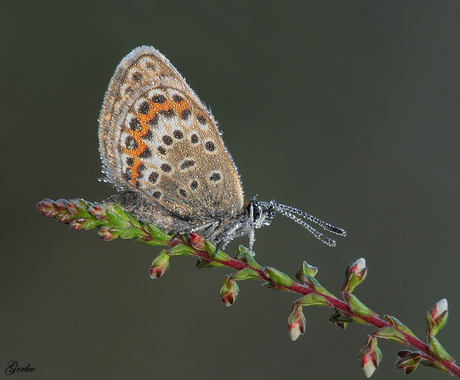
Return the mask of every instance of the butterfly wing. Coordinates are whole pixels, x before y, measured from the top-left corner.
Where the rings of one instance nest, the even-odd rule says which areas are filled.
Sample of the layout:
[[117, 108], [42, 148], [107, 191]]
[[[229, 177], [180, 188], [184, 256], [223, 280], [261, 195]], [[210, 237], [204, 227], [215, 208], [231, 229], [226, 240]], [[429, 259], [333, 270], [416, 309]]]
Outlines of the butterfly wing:
[[232, 215], [241, 210], [244, 202], [242, 185], [235, 165], [221, 138], [216, 122], [211, 114], [178, 72], [163, 55], [152, 47], [143, 46], [135, 49], [120, 62], [112, 78], [105, 96], [100, 116], [99, 139], [103, 170], [108, 180], [120, 191], [130, 190], [140, 192], [180, 217], [192, 220], [205, 220], [221, 215]]

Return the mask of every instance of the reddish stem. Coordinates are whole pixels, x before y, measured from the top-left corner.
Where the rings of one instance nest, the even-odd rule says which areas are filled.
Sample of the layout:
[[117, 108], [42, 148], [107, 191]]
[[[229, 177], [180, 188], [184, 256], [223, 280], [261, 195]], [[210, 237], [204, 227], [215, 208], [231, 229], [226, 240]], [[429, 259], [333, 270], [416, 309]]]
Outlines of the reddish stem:
[[[380, 328], [389, 326], [392, 327], [401, 333], [409, 344], [426, 355], [430, 359], [441, 364], [448, 370], [450, 374], [460, 378], [460, 368], [454, 363], [456, 362], [443, 361], [432, 356], [428, 345], [416, 338], [400, 330], [395, 326], [375, 316], [364, 316], [353, 313], [347, 303], [336, 298], [317, 292], [312, 286], [296, 283], [290, 286], [282, 286], [287, 290], [304, 296], [313, 293], [320, 295], [328, 300], [329, 303], [335, 308], [339, 310], [344, 314], [351, 317], [355, 317], [365, 321], [368, 324]], [[275, 282], [265, 275], [263, 270], [252, 268], [247, 264], [232, 258], [227, 260], [218, 262], [237, 271], [246, 268], [250, 268], [258, 273], [260, 278], [264, 281], [266, 281], [278, 286]], [[205, 252], [195, 250], [196, 255], [207, 261], [218, 261], [211, 257]], [[182, 240], [180, 244], [184, 244]]]

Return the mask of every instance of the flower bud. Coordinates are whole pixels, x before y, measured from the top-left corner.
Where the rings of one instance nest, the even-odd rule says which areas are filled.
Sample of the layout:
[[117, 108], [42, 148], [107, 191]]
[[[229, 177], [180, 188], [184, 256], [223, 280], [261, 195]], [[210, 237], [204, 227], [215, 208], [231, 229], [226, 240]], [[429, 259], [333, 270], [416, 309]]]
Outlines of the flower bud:
[[333, 323], [337, 326], [345, 330], [348, 324], [348, 322], [350, 322], [349, 318], [347, 317], [338, 310], [336, 308], [336, 310], [333, 315], [329, 318], [329, 321]]
[[403, 370], [405, 375], [408, 375], [412, 373], [416, 370], [422, 359], [422, 356], [420, 352], [413, 352], [409, 350], [402, 350], [397, 353], [397, 356], [400, 358], [395, 362], [395, 367]]
[[74, 215], [78, 215], [79, 212], [77, 207], [75, 203], [69, 202], [67, 202], [66, 207], [67, 211], [71, 214]]
[[88, 210], [88, 212], [92, 215], [98, 220], [100, 221], [108, 219], [106, 211], [101, 205], [92, 205]]
[[204, 238], [200, 235], [196, 233], [190, 233], [189, 236], [189, 242], [193, 248], [199, 251], [206, 251], [206, 246]]
[[44, 216], [47, 217], [54, 217], [57, 215], [57, 211], [54, 208], [52, 202], [53, 202], [50, 198], [45, 198], [36, 205], [37, 210]]
[[70, 227], [75, 230], [79, 230], [82, 229], [88, 220], [87, 218], [78, 218], [70, 221]]
[[61, 223], [65, 224], [70, 222], [71, 220], [71, 215], [70, 215], [66, 213], [60, 213], [56, 215], [56, 220], [60, 223]]
[[361, 361], [361, 367], [363, 368], [365, 375], [369, 378], [375, 371], [377, 369], [382, 358], [381, 352], [377, 345], [377, 339], [372, 336], [368, 336], [367, 342], [365, 347], [361, 351], [358, 357]]
[[296, 274], [296, 278], [303, 283], [306, 284], [308, 276], [315, 277], [319, 269], [315, 267], [310, 265], [305, 261], [304, 261], [299, 269]]
[[169, 260], [170, 258], [166, 251], [162, 251], [155, 259], [152, 264], [149, 271], [150, 277], [153, 279], [157, 279], [161, 278], [169, 267]]
[[67, 203], [64, 199], [60, 199], [56, 201], [53, 201], [52, 203], [54, 208], [58, 213], [67, 212], [66, 207], [66, 203]]
[[110, 227], [102, 227], [98, 232], [99, 235], [102, 240], [106, 241], [110, 241], [116, 238], [116, 236], [111, 232]]
[[369, 378], [370, 378], [377, 368], [375, 364], [374, 365], [373, 357], [370, 355], [366, 355], [362, 357], [362, 362], [361, 364], [366, 377]]
[[236, 300], [237, 296], [239, 292], [239, 288], [236, 282], [231, 279], [230, 276], [226, 275], [224, 280], [224, 284], [221, 289], [220, 292], [220, 297], [224, 305], [228, 307], [232, 305]]
[[293, 342], [300, 336], [304, 334], [306, 329], [306, 319], [302, 311], [302, 307], [298, 304], [294, 304], [293, 309], [288, 319], [288, 328], [289, 334]]
[[435, 336], [439, 330], [443, 328], [447, 322], [448, 314], [448, 303], [446, 299], [443, 299], [436, 303], [433, 307], [426, 315], [427, 327], [427, 335]]
[[364, 258], [361, 258], [356, 261], [351, 263], [348, 267], [345, 274], [346, 278], [345, 282], [342, 289], [342, 293], [351, 293], [354, 289], [357, 286], [363, 282], [367, 274], [366, 262]]
[[448, 303], [446, 299], [442, 299], [437, 303], [435, 305], [430, 312], [431, 316], [434, 320], [439, 318], [441, 314], [442, 314], [448, 310]]

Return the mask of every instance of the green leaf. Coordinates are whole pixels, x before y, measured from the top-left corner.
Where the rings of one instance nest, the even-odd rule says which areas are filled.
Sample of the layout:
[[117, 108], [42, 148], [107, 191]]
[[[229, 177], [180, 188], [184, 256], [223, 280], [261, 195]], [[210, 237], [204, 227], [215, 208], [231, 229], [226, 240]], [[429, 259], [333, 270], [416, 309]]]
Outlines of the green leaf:
[[135, 227], [140, 228], [138, 229], [143, 229], [143, 224], [140, 222], [133, 216], [129, 213], [126, 213], [126, 215], [128, 218], [132, 226]]
[[312, 293], [311, 293], [296, 301], [297, 305], [304, 306], [324, 306], [331, 307], [331, 305], [326, 298], [320, 295]]
[[165, 262], [169, 262], [170, 257], [169, 256], [167, 251], [163, 249], [153, 261], [152, 265], [158, 265]]
[[455, 360], [447, 353], [447, 352], [442, 346], [439, 342], [434, 336], [428, 335], [428, 340], [430, 351], [435, 357], [443, 361], [447, 361], [451, 362]]
[[377, 316], [377, 314], [371, 310], [366, 306], [354, 295], [350, 293], [344, 293], [344, 297], [353, 313], [363, 316]]
[[105, 225], [106, 223], [102, 221], [98, 221], [98, 220], [91, 216], [91, 218], [83, 225], [83, 229], [86, 230], [88, 230]]
[[161, 242], [168, 242], [171, 240], [171, 236], [170, 236], [164, 232], [164, 231], [152, 224], [146, 224], [145, 223], [144, 228], [152, 237], [154, 239]]
[[321, 286], [319, 282], [314, 277], [310, 276], [308, 276], [307, 279], [311, 286], [318, 292], [325, 295], [329, 296], [333, 298], [336, 298], [333, 294], [329, 293], [325, 288]]
[[136, 242], [144, 245], [153, 246], [164, 246], [166, 245], [165, 242], [162, 242], [154, 240], [145, 240], [142, 238], [138, 238], [136, 241]]
[[[113, 208], [113, 213], [117, 215], [119, 219], [120, 219], [126, 222], [129, 221], [129, 213], [125, 212], [118, 204], [114, 203], [112, 203]], [[112, 212], [112, 210], [111, 210], [107, 208], [107, 210]]]
[[279, 285], [289, 287], [296, 283], [287, 275], [280, 271], [279, 271], [272, 267], [265, 267], [264, 270], [264, 274], [268, 277], [274, 282]]
[[198, 258], [196, 266], [198, 270], [199, 269], [213, 268], [220, 267], [225, 267], [225, 264], [223, 264], [217, 261], [206, 261], [201, 258]]
[[415, 338], [417, 338], [415, 334], [408, 328], [403, 324], [396, 318], [392, 316], [386, 315], [384, 315], [385, 320], [400, 331]]
[[127, 226], [126, 225], [126, 220], [125, 220], [121, 217], [112, 211], [111, 210], [107, 210], [108, 220], [108, 224], [116, 228], [123, 227]]
[[260, 279], [259, 273], [250, 268], [243, 268], [243, 269], [236, 272], [231, 275], [231, 279], [238, 281], [250, 279]]
[[373, 332], [372, 335], [377, 338], [381, 338], [391, 340], [405, 345], [409, 345], [409, 344], [406, 340], [403, 334], [395, 329], [395, 328], [390, 326], [386, 326], [386, 327], [381, 328]]
[[191, 256], [195, 255], [195, 250], [189, 246], [188, 246], [184, 244], [178, 244], [172, 248], [167, 251], [168, 255], [173, 256]]
[[242, 246], [239, 246], [243, 248], [239, 253], [241, 252], [242, 258], [240, 261], [244, 262], [250, 266], [252, 268], [256, 269], [263, 270], [264, 268], [256, 262], [253, 256], [250, 251], [249, 251]]
[[124, 231], [121, 233], [119, 237], [122, 239], [127, 239], [138, 238], [140, 234], [141, 235], [143, 231], [138, 229], [139, 228], [131, 227], [129, 228], [128, 228]]
[[224, 251], [220, 250], [220, 249], [216, 251], [216, 246], [212, 243], [205, 241], [206, 246], [206, 250], [209, 256], [213, 259], [219, 261], [227, 261], [231, 259]]
[[255, 253], [251, 251], [250, 251], [245, 247], [243, 245], [239, 245], [235, 259], [239, 261], [241, 261], [247, 254], [251, 256], [251, 257], [255, 256]]

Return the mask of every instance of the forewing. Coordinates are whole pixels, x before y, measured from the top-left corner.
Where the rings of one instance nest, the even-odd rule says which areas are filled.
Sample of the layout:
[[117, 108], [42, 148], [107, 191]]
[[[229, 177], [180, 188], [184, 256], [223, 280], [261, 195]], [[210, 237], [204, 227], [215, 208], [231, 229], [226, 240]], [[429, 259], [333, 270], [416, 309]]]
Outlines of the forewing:
[[134, 190], [147, 194], [151, 199], [181, 217], [193, 220], [202, 220], [219, 215], [230, 215], [239, 211], [243, 206], [243, 191], [236, 167], [222, 140], [214, 118], [178, 72], [163, 55], [153, 48], [144, 46], [135, 49], [121, 61], [112, 78], [106, 93], [100, 116], [99, 136], [101, 157], [106, 177], [119, 191]]

